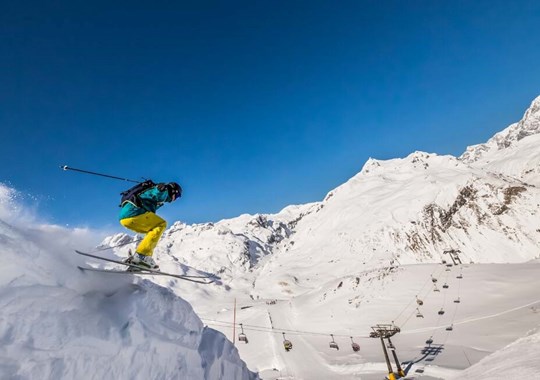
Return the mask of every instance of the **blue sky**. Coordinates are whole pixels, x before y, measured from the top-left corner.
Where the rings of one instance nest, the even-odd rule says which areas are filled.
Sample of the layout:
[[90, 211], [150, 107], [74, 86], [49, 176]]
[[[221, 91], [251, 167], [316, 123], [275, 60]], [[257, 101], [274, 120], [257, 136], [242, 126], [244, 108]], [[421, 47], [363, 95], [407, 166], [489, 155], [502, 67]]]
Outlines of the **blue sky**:
[[17, 2], [4, 3], [0, 15], [0, 125], [2, 137], [0, 180], [38, 200], [40, 213], [52, 222], [64, 225], [117, 226], [118, 196], [127, 183], [59, 170], [59, 164], [136, 179], [144, 177], [160, 181], [180, 181], [185, 191], [182, 200], [161, 210], [169, 221], [204, 222], [237, 216], [243, 213], [274, 213], [288, 205], [317, 201], [358, 172], [368, 157], [386, 159], [405, 156], [415, 150], [458, 155], [469, 145], [482, 142], [520, 118], [532, 100], [540, 94], [540, 3], [532, 1], [317, 1], [127, 2], [123, 5], [93, 2]]

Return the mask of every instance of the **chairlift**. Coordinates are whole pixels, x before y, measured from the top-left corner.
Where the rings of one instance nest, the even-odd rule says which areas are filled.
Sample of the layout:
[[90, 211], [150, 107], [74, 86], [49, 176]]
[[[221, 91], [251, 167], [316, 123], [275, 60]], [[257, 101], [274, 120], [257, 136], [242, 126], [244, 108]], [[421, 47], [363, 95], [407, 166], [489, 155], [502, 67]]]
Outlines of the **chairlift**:
[[463, 277], [463, 275], [461, 274], [456, 277], [458, 279], [462, 279]]
[[285, 334], [283, 331], [283, 342], [284, 348], [287, 352], [291, 350], [293, 346], [291, 342], [285, 338]]
[[425, 343], [429, 345], [431, 345], [433, 343], [433, 339], [430, 337]]
[[438, 312], [439, 315], [443, 315], [445, 313], [443, 309], [441, 308]]
[[416, 296], [416, 301], [419, 306], [422, 306], [423, 305], [423, 301]]
[[454, 303], [460, 303], [460, 298], [458, 297], [455, 301], [454, 299]]
[[444, 289], [448, 289], [449, 287], [449, 285], [445, 283], [443, 286]]
[[448, 327], [447, 326], [446, 331], [453, 331], [453, 325], [452, 325]]
[[359, 344], [354, 342], [352, 335], [350, 338], [352, 343], [351, 342], [351, 346], [354, 352], [356, 352], [360, 351], [360, 346]]
[[433, 291], [436, 292], [440, 292], [440, 290], [436, 287], [438, 286], [434, 286], [434, 287]]
[[450, 272], [451, 271], [450, 268], [446, 268], [445, 270], [446, 272]]
[[238, 340], [241, 342], [245, 342], [247, 345], [248, 341], [247, 337], [244, 333], [243, 328], [243, 326], [240, 322], [241, 332], [238, 336]]
[[333, 334], [331, 334], [332, 341], [329, 343], [329, 347], [334, 349], [339, 350], [339, 347], [337, 343], [335, 342]]
[[436, 283], [438, 280], [436, 278], [432, 277], [431, 279], [433, 283]]
[[415, 310], [417, 310], [417, 314], [416, 315], [417, 318], [424, 318], [423, 314], [420, 312], [418, 308]]

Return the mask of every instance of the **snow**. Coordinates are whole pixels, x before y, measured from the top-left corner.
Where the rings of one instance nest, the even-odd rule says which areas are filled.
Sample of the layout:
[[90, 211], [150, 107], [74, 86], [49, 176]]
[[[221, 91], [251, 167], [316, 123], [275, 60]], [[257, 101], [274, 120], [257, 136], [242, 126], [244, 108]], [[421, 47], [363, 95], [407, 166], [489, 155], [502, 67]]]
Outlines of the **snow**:
[[[0, 379], [71, 379], [75, 378], [94, 379], [119, 378], [162, 379], [174, 378], [197, 379], [254, 379], [258, 377], [249, 371], [233, 346], [221, 333], [206, 327], [193, 311], [191, 305], [168, 289], [150, 281], [131, 276], [90, 273], [81, 273], [75, 265], [84, 263], [70, 248], [70, 241], [80, 244], [91, 238], [88, 232], [64, 229], [56, 226], [29, 225], [25, 228], [13, 226], [0, 220], [0, 242], [3, 264], [0, 269]], [[2, 195], [14, 192], [2, 186]], [[5, 204], [13, 202], [13, 198], [2, 198]]]
[[[13, 222], [13, 214], [23, 221], [33, 220], [23, 208], [14, 205], [14, 190], [0, 186], [0, 219], [11, 223], [0, 223], [0, 246], [8, 264], [0, 269], [0, 306], [5, 313], [0, 318], [0, 377], [37, 378], [39, 372], [53, 378], [70, 378], [88, 373], [87, 378], [176, 378], [235, 379], [260, 377], [264, 379], [381, 379], [388, 374], [380, 340], [368, 337], [375, 324], [387, 324], [401, 329], [391, 340], [409, 379], [521, 378], [540, 371], [536, 358], [540, 343], [540, 275], [540, 180], [539, 97], [520, 120], [484, 144], [469, 148], [460, 158], [421, 152], [390, 160], [369, 159], [358, 174], [328, 194], [321, 202], [287, 207], [277, 214], [244, 215], [214, 223], [188, 225], [177, 220], [165, 233], [154, 253], [163, 271], [182, 274], [217, 274], [221, 279], [215, 284], [203, 286], [161, 276], [138, 277], [76, 272], [75, 265], [83, 263], [111, 268], [115, 265], [74, 257], [72, 249], [92, 246], [92, 231], [66, 229], [35, 223], [23, 227]], [[104, 238], [98, 249], [109, 258], [125, 257], [136, 245], [136, 237], [124, 233]], [[284, 350], [283, 339], [293, 342], [293, 350]], [[242, 327], [249, 343], [237, 341]], [[352, 341], [361, 345], [359, 353], [351, 350]], [[330, 348], [330, 341], [337, 343], [340, 349]]]
[[534, 100], [526, 111], [522, 119], [517, 123], [511, 125], [502, 131], [496, 134], [484, 144], [480, 144], [468, 147], [466, 151], [459, 159], [467, 163], [473, 163], [480, 160], [488, 161], [490, 157], [497, 156], [499, 151], [504, 150], [515, 145], [519, 141], [524, 138], [530, 136], [535, 135], [540, 133], [540, 96]]

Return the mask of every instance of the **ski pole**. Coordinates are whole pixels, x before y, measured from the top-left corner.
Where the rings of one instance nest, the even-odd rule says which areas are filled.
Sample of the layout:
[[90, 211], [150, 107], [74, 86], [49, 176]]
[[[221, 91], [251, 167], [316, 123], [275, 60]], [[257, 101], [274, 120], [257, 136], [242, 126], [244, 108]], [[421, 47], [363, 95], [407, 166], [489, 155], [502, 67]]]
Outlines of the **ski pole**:
[[130, 179], [114, 176], [95, 172], [79, 169], [66, 166], [68, 165], [64, 165], [59, 167], [65, 171], [69, 170], [83, 173], [95, 175], [125, 181], [137, 183], [141, 183], [141, 181], [138, 181]]

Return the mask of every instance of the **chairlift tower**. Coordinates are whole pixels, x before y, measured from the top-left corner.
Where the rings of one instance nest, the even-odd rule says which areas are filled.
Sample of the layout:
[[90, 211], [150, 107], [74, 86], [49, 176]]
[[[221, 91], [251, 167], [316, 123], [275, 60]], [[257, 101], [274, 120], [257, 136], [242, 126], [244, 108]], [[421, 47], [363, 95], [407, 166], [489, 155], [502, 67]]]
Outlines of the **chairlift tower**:
[[391, 349], [396, 365], [398, 371], [398, 375], [401, 377], [405, 377], [405, 374], [403, 370], [400, 365], [400, 363], [398, 359], [395, 346], [392, 343], [390, 337], [386, 338], [388, 339], [389, 345]]
[[[392, 368], [387, 349], [385, 344], [384, 339], [388, 339], [390, 347], [394, 347], [391, 342], [390, 338], [396, 334], [400, 332], [400, 328], [392, 324], [378, 324], [372, 327], [372, 332], [370, 333], [370, 337], [375, 338], [380, 338], [388, 370], [388, 380], [395, 380], [396, 378]], [[398, 371], [398, 376], [404, 376], [404, 372], [401, 368], [395, 352], [395, 348], [392, 348], [394, 358]]]
[[454, 265], [462, 264], [462, 262], [459, 256], [459, 254], [462, 252], [459, 250], [452, 249], [448, 249], [443, 251], [443, 254], [449, 254], [450, 257]]

